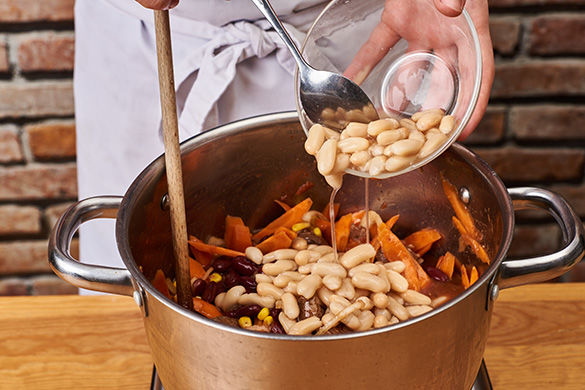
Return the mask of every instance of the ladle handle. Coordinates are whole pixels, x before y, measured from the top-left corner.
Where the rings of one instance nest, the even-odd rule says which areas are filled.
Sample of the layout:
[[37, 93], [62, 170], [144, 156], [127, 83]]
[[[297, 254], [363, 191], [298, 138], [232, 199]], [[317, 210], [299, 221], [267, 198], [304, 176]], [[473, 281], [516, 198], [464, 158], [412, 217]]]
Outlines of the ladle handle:
[[533, 258], [503, 261], [500, 268], [500, 279], [497, 283], [500, 289], [530, 283], [544, 282], [559, 276], [565, 273], [582, 259], [585, 253], [585, 237], [583, 224], [578, 216], [568, 203], [560, 195], [544, 189], [527, 187], [507, 189], [512, 199], [515, 210], [532, 209], [544, 210], [550, 213], [558, 223], [562, 233], [565, 246], [560, 250], [551, 254]]
[[309, 67], [296, 45], [278, 17], [268, 0], [251, 0], [254, 4], [262, 13], [275, 30], [291, 53], [299, 68]]

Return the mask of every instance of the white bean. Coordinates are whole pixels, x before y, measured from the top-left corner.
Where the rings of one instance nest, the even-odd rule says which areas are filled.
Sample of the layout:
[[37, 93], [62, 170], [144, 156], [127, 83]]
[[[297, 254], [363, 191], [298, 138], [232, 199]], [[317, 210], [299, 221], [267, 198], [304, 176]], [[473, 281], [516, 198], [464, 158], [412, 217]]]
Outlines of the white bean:
[[420, 111], [416, 113], [411, 116], [411, 119], [416, 122], [417, 121], [423, 116], [427, 114], [433, 113], [435, 114], [444, 115], [444, 110], [443, 110], [439, 108], [436, 108], [432, 109], [428, 109]]
[[245, 254], [247, 258], [256, 264], [261, 264], [263, 260], [263, 255], [261, 251], [261, 250], [256, 247], [250, 246], [245, 249]]
[[422, 131], [426, 131], [433, 127], [438, 126], [441, 121], [443, 117], [442, 113], [433, 112], [429, 112], [421, 116], [416, 122], [416, 126], [418, 130]]
[[367, 136], [368, 124], [356, 122], [350, 122], [346, 127], [343, 132], [347, 132], [348, 136], [353, 137], [365, 137]]
[[417, 130], [411, 130], [408, 136], [408, 139], [411, 139], [419, 141], [423, 143], [426, 141], [425, 135], [421, 132]]
[[417, 291], [410, 289], [401, 294], [401, 296], [404, 300], [407, 303], [413, 305], [430, 305], [431, 303], [431, 298]]
[[287, 293], [297, 294], [297, 290], [298, 282], [296, 281], [290, 281], [287, 285], [283, 290], [286, 294]]
[[214, 302], [215, 306], [218, 307], [222, 308], [223, 311], [223, 303], [225, 299], [226, 293], [224, 292], [222, 292], [215, 297]]
[[377, 265], [380, 272], [378, 274], [379, 277], [384, 280], [386, 286], [385, 291], [390, 291], [391, 287], [391, 285], [390, 281], [387, 276], [387, 271], [385, 267], [380, 263], [379, 263], [375, 265]]
[[314, 210], [311, 210], [303, 214], [302, 219], [304, 222], [308, 222], [310, 223], [312, 222], [314, 218], [321, 217], [325, 218], [324, 217], [322, 213], [318, 211]]
[[390, 320], [392, 316], [389, 311], [385, 308], [384, 309], [376, 308], [374, 310], [374, 314], [377, 316], [383, 316], [388, 320]]
[[[414, 160], [416, 156], [397, 156], [391, 155], [386, 161], [385, 165], [385, 169], [390, 172], [395, 172], [407, 168]], [[390, 148], [393, 146], [391, 144]]]
[[258, 295], [263, 296], [268, 296], [273, 297], [276, 301], [276, 299], [280, 299], [282, 295], [285, 292], [280, 288], [279, 288], [272, 284], [268, 283], [261, 283], [257, 284], [257, 291]]
[[297, 264], [298, 266], [302, 266], [308, 264], [310, 259], [311, 259], [311, 255], [310, 251], [305, 249], [306, 250], [301, 250], [295, 255], [294, 260]]
[[376, 329], [384, 327], [388, 325], [389, 324], [389, 320], [384, 316], [380, 315], [376, 315], [378, 316], [375, 316], [373, 325]]
[[386, 157], [384, 156], [376, 156], [371, 159], [368, 171], [371, 176], [376, 176], [383, 172], [385, 168]]
[[389, 294], [388, 292], [388, 296], [392, 298], [398, 302], [402, 305], [404, 305], [404, 300], [401, 296], [394, 292], [390, 292]]
[[386, 275], [391, 285], [391, 289], [399, 293], [402, 293], [408, 290], [408, 281], [400, 274], [390, 269], [387, 269]]
[[243, 305], [247, 305], [256, 304], [262, 306], [262, 307], [273, 308], [275, 303], [275, 298], [268, 296], [260, 296], [256, 293], [248, 293], [240, 296], [238, 300], [238, 304]]
[[358, 272], [351, 278], [352, 284], [356, 287], [365, 289], [374, 292], [386, 292], [386, 284], [383, 279], [379, 277], [366, 272]]
[[278, 319], [283, 328], [287, 334], [288, 334], [291, 327], [297, 322], [293, 319], [288, 318], [284, 312], [284, 311], [279, 314]]
[[350, 158], [350, 162], [355, 166], [362, 166], [366, 164], [369, 160], [370, 159], [370, 155], [368, 151], [360, 151], [352, 154]]
[[314, 124], [309, 130], [307, 138], [304, 145], [306, 152], [311, 155], [316, 155], [321, 147], [325, 140], [325, 134], [324, 127], [319, 124]]
[[277, 275], [273, 280], [272, 283], [273, 285], [279, 288], [283, 288], [286, 287], [291, 280], [289, 277], [284, 275], [284, 274], [285, 273]]
[[306, 277], [302, 280], [298, 282], [297, 287], [297, 293], [308, 299], [312, 298], [317, 290], [322, 284], [321, 277], [315, 274], [311, 274]]
[[230, 310], [233, 306], [237, 304], [241, 295], [245, 294], [245, 289], [243, 286], [237, 285], [228, 290], [226, 293], [222, 303], [218, 305], [216, 301], [216, 306], [221, 307], [224, 312]]
[[335, 294], [332, 291], [325, 287], [322, 287], [318, 289], [317, 293], [320, 300], [327, 306], [329, 306], [330, 302], [330, 297]]
[[312, 316], [296, 323], [289, 328], [288, 334], [295, 335], [304, 335], [309, 334], [320, 327], [322, 325], [322, 321], [316, 316]]
[[324, 177], [328, 185], [334, 189], [336, 189], [341, 188], [341, 187], [343, 183], [343, 174], [341, 173], [336, 173], [338, 174], [326, 175]]
[[389, 320], [389, 325], [393, 325], [400, 322], [398, 318], [394, 316]]
[[331, 290], [336, 290], [341, 287], [342, 282], [342, 278], [332, 275], [325, 275], [322, 280], [324, 286]]
[[292, 248], [296, 250], [302, 250], [306, 249], [308, 245], [307, 240], [301, 237], [296, 237], [293, 241], [291, 245]]
[[384, 146], [389, 145], [399, 140], [406, 138], [408, 135], [408, 130], [404, 128], [400, 128], [395, 130], [388, 130], [381, 133], [377, 135], [376, 140], [377, 143]]
[[399, 125], [409, 130], [413, 130], [416, 129], [416, 125], [415, 122], [409, 119], [405, 118], [401, 119], [400, 118]]
[[302, 274], [310, 274], [315, 263], [309, 263], [298, 267], [297, 271]]
[[339, 132], [328, 127], [324, 127], [325, 137], [327, 139], [339, 140], [340, 136], [340, 134]]
[[275, 276], [283, 272], [295, 270], [297, 266], [295, 262], [291, 260], [277, 260], [277, 262], [264, 264], [262, 268], [262, 272], [268, 275]]
[[443, 134], [436, 134], [434, 135], [430, 135], [427, 139], [423, 146], [420, 150], [418, 154], [418, 158], [425, 158], [431, 154], [449, 139]]
[[361, 310], [371, 310], [374, 306], [374, 304], [372, 300], [366, 296], [361, 296], [363, 297], [359, 297], [354, 301], [361, 304]]
[[384, 265], [386, 269], [392, 270], [398, 273], [402, 273], [405, 269], [406, 267], [404, 262], [400, 261], [392, 261], [390, 262], [384, 264]]
[[432, 300], [431, 305], [434, 308], [440, 306], [448, 301], [448, 297], [446, 296], [440, 296]]
[[371, 260], [376, 254], [376, 250], [371, 244], [367, 243], [358, 245], [348, 251], [341, 257], [340, 262], [346, 269], [352, 268], [359, 264]]
[[432, 310], [432, 307], [425, 305], [415, 305], [413, 306], [407, 306], [406, 309], [412, 318], [413, 317], [419, 316], [428, 312]]
[[375, 157], [376, 156], [383, 156], [384, 146], [376, 144], [374, 144], [370, 146], [368, 150], [371, 155]]
[[418, 140], [408, 139], [404, 139], [397, 141], [391, 145], [391, 150], [393, 155], [402, 156], [410, 156], [416, 154], [421, 148], [424, 143]]
[[374, 274], [379, 274], [380, 270], [378, 266], [376, 264], [370, 263], [362, 263], [350, 269], [348, 272], [349, 277], [353, 277], [357, 272], [366, 272]]
[[319, 245], [312, 248], [311, 247], [311, 251], [319, 253], [322, 256], [329, 253], [333, 252], [333, 248], [331, 246], [327, 245]]
[[342, 282], [342, 284], [340, 288], [335, 291], [336, 294], [346, 298], [349, 299], [354, 299], [355, 295], [355, 289], [349, 278], [345, 278]]
[[405, 321], [409, 318], [409, 314], [405, 307], [396, 300], [393, 297], [389, 296], [388, 310], [401, 321]]
[[347, 272], [344, 267], [339, 264], [330, 262], [318, 262], [312, 267], [311, 273], [316, 275], [323, 276], [329, 275], [334, 276], [341, 278], [346, 278]]
[[370, 145], [369, 141], [367, 139], [359, 137], [350, 137], [345, 139], [338, 142], [336, 146], [344, 153], [354, 153], [358, 151], [367, 150]]
[[384, 131], [391, 130], [398, 128], [399, 124], [397, 120], [392, 118], [386, 118], [370, 122], [367, 127], [367, 132], [369, 136], [375, 137]]
[[335, 165], [337, 152], [337, 141], [330, 139], [325, 141], [317, 153], [316, 158], [317, 162], [317, 166], [319, 173], [323, 175], [327, 175], [331, 174]]
[[286, 316], [291, 319], [295, 319], [299, 316], [300, 312], [296, 297], [290, 293], [285, 293], [281, 296], [282, 302], [282, 308]]
[[343, 173], [345, 170], [349, 168], [351, 164], [350, 161], [350, 154], [340, 153], [336, 156], [335, 166], [334, 164], [333, 172], [339, 173]]
[[379, 293], [374, 293], [372, 296], [372, 300], [374, 304], [377, 308], [382, 309], [386, 308], [388, 305], [389, 300], [387, 295], [381, 292], [377, 292]]
[[269, 263], [278, 260], [290, 260], [294, 259], [298, 251], [294, 249], [279, 249], [268, 253], [263, 256], [263, 263]]
[[267, 275], [266, 275], [262, 273], [259, 273], [255, 275], [255, 279], [257, 283], [261, 283], [264, 282], [268, 283], [272, 283], [274, 279], [274, 277]]
[[359, 325], [358, 331], [363, 331], [371, 329], [374, 323], [375, 316], [374, 315], [371, 311], [367, 310], [358, 313], [357, 316], [360, 322], [360, 327]]
[[454, 129], [455, 125], [455, 117], [451, 115], [447, 115], [442, 118], [439, 126], [439, 130], [444, 134], [448, 134]]
[[335, 263], [336, 261], [336, 254], [332, 252], [324, 255], [317, 260], [317, 263]]
[[332, 313], [328, 312], [323, 315], [321, 319], [324, 324], [326, 324], [335, 318], [335, 315]]

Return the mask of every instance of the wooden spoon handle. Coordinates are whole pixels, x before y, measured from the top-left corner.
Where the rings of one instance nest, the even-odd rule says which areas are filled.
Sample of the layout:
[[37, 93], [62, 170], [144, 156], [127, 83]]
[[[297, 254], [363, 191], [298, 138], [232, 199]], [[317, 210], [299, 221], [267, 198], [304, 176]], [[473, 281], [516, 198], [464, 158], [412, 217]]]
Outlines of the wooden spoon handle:
[[186, 219], [181, 160], [178, 132], [178, 126], [172, 56], [172, 51], [170, 34], [169, 15], [168, 11], [161, 11], [155, 10], [154, 12], [159, 81], [166, 169], [170, 206], [170, 211], [173, 245], [175, 261], [175, 270], [177, 285], [177, 293], [178, 303], [185, 308], [192, 309], [193, 307], [190, 279], [188, 249], [188, 239], [186, 225]]

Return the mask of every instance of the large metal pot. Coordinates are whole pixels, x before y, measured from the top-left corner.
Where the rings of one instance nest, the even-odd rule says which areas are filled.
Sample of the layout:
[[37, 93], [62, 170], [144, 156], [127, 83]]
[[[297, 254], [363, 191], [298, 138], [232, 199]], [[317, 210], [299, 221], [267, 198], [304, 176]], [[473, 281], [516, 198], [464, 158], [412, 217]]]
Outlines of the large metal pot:
[[[440, 173], [456, 185], [469, 201], [468, 206], [486, 238], [485, 244], [493, 262], [472, 287], [449, 303], [425, 315], [387, 328], [337, 336], [301, 337], [256, 333], [225, 326], [188, 311], [163, 297], [148, 281], [159, 267], [168, 275], [173, 274], [169, 216], [165, 203], [166, 184], [163, 158], [159, 157], [139, 175], [123, 197], [97, 197], [80, 201], [65, 212], [53, 231], [49, 246], [50, 265], [59, 276], [79, 287], [133, 296], [141, 308], [154, 362], [167, 389], [342, 389], [470, 389], [479, 368], [487, 338], [493, 304], [500, 289], [525, 283], [544, 281], [562, 274], [582, 258], [584, 251], [583, 225], [568, 204], [556, 194], [537, 188], [506, 188], [492, 170], [474, 154], [462, 146], [455, 145], [440, 157], [421, 169], [389, 180], [370, 182], [370, 206], [386, 217], [400, 213], [398, 229], [407, 232], [430, 225], [448, 233], [446, 247], [458, 248], [457, 233], [451, 226], [452, 211], [441, 190]], [[182, 143], [183, 168], [189, 231], [200, 237], [221, 233], [225, 213], [241, 216], [251, 227], [260, 227], [277, 213], [272, 201], [286, 195], [293, 197], [298, 186], [308, 180], [315, 184], [307, 193], [319, 207], [328, 201], [330, 190], [316, 171], [313, 158], [303, 151], [304, 136], [294, 112], [256, 117], [222, 126]], [[528, 207], [548, 210], [558, 221], [564, 236], [564, 248], [555, 254], [524, 260], [505, 260], [514, 229], [514, 210]], [[116, 235], [118, 247], [127, 269], [115, 269], [77, 263], [69, 254], [70, 241], [80, 223], [96, 218], [117, 218]], [[363, 178], [346, 177], [343, 189], [338, 196], [343, 208], [363, 207]]]

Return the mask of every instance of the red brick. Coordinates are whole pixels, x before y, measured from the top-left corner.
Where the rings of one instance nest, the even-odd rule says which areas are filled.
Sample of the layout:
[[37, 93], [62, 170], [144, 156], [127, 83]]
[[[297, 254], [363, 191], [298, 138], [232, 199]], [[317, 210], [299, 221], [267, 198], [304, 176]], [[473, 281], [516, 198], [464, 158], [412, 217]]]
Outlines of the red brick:
[[558, 5], [583, 5], [582, 0], [488, 0], [488, 3], [491, 8], [516, 7], [531, 6], [543, 6], [547, 5], [551, 6]]
[[496, 52], [506, 55], [513, 54], [518, 44], [520, 36], [520, 19], [516, 17], [492, 17], [489, 22], [490, 28], [490, 33], [494, 50]]
[[9, 163], [22, 162], [24, 158], [20, 141], [19, 135], [16, 127], [11, 125], [0, 126], [0, 163]]
[[1, 73], [5, 73], [9, 71], [10, 69], [10, 63], [9, 65], [7, 46], [4, 42], [0, 42], [0, 71]]
[[72, 33], [62, 33], [45, 32], [29, 34], [21, 38], [18, 48], [18, 64], [22, 72], [45, 71], [64, 71], [73, 70], [74, 60], [74, 38]]
[[55, 225], [57, 221], [66, 210], [69, 207], [74, 203], [70, 202], [51, 206], [46, 208], [45, 213], [45, 217], [47, 224], [51, 229]]
[[505, 129], [505, 123], [506, 111], [505, 107], [499, 106], [488, 106], [486, 112], [477, 127], [469, 137], [465, 141], [466, 144], [484, 144], [495, 143], [501, 141], [504, 135]]
[[523, 106], [513, 107], [510, 111], [509, 127], [517, 139], [526, 140], [549, 140], [553, 141], [570, 140], [585, 140], [585, 106], [569, 105], [546, 105]]
[[585, 15], [576, 15], [562, 14], [560, 15], [545, 15], [534, 18], [530, 24], [530, 45], [529, 50], [532, 55], [585, 54], [585, 41], [583, 38], [585, 35]]
[[29, 295], [28, 288], [26, 281], [22, 279], [16, 278], [9, 278], [0, 280], [0, 296], [14, 296]]
[[37, 234], [41, 232], [41, 213], [38, 208], [29, 206], [4, 205], [6, 206], [0, 206], [0, 234], [3, 235], [28, 234]]
[[0, 22], [24, 22], [47, 21], [69, 21], [73, 20], [73, 12], [74, 0], [4, 0], [0, 2]]
[[24, 167], [12, 167], [0, 169], [0, 200], [14, 200], [57, 199], [70, 199], [75, 198], [77, 193], [76, 176], [76, 169], [74, 164], [44, 165], [30, 164]]
[[26, 126], [25, 131], [28, 137], [30, 149], [35, 159], [40, 160], [63, 159], [74, 158], [76, 154], [75, 131], [75, 124], [71, 121], [61, 122], [63, 121], [56, 122], [52, 121]]
[[[45, 240], [33, 240], [31, 241], [22, 241], [0, 242], [0, 275], [13, 274], [47, 273], [52, 272], [49, 266], [48, 259], [48, 242]], [[79, 247], [78, 240], [73, 240], [71, 246], [71, 253], [74, 258], [78, 258], [79, 254]]]
[[496, 66], [496, 73], [491, 96], [497, 98], [525, 97], [540, 96], [546, 97], [555, 96], [568, 96], [585, 95], [585, 61], [579, 60], [548, 60], [546, 61], [520, 62], [500, 64]]
[[543, 255], [553, 253], [559, 249], [561, 240], [560, 231], [557, 225], [550, 225], [517, 225], [514, 231], [514, 235], [511, 247], [508, 253], [508, 256], [515, 259]]
[[18, 83], [4, 83], [0, 84], [0, 118], [13, 117], [30, 117], [50, 115], [73, 115], [74, 111], [73, 92], [72, 81], [50, 81], [48, 82]]
[[478, 154], [494, 169], [503, 180], [514, 182], [557, 181], [578, 180], [582, 177], [585, 159], [585, 151], [583, 150], [556, 148], [532, 148], [528, 149], [513, 147], [503, 147], [505, 148], [477, 150]]
[[64, 281], [56, 276], [41, 276], [43, 277], [33, 278], [32, 283], [31, 295], [55, 295], [78, 294], [78, 288]]
[[551, 190], [563, 196], [567, 201], [573, 208], [577, 214], [578, 214], [582, 217], [585, 217], [585, 185], [556, 185], [551, 187]]

